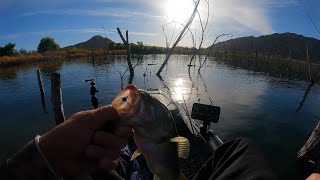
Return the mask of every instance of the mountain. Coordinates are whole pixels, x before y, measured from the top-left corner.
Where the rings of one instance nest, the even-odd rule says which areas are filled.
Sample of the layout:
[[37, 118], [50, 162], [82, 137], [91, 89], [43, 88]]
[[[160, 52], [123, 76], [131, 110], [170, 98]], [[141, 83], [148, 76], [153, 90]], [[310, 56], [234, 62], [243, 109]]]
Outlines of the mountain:
[[314, 62], [320, 62], [320, 40], [292, 33], [284, 33], [280, 34], [276, 33], [274, 34], [257, 37], [250, 36], [248, 37], [242, 37], [229, 40], [222, 42], [217, 43], [214, 47], [215, 50], [230, 51], [234, 51], [253, 52], [257, 50], [259, 52], [272, 54], [279, 55], [284, 58], [292, 57], [290, 58], [305, 60], [306, 58], [306, 48], [308, 44], [310, 60]]
[[73, 45], [65, 47], [66, 48], [76, 47], [77, 48], [88, 49], [88, 50], [100, 48], [104, 49], [104, 48], [109, 45], [108, 44], [113, 42], [113, 41], [107, 38], [103, 38], [103, 37], [99, 35], [95, 35], [97, 36], [94, 36], [90, 39], [87, 41], [83, 42]]

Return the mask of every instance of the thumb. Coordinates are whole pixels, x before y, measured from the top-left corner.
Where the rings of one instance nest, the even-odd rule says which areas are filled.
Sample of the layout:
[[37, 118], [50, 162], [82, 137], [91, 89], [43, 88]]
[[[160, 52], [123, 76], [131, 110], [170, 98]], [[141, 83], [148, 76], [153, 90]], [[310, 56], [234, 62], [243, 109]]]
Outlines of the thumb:
[[90, 123], [90, 127], [94, 129], [99, 129], [105, 126], [109, 123], [116, 122], [114, 121], [119, 121], [120, 118], [119, 117], [117, 110], [110, 105], [106, 106], [104, 106], [99, 108], [95, 110], [93, 110], [92, 115], [93, 122]]

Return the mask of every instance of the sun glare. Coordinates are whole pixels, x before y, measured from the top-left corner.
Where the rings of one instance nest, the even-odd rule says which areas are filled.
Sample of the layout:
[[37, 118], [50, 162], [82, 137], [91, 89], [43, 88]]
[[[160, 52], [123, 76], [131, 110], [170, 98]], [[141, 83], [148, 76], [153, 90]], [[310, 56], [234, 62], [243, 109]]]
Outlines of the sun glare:
[[186, 93], [186, 88], [184, 86], [184, 80], [182, 78], [178, 78], [174, 83], [175, 86], [173, 86], [173, 93], [172, 95], [175, 100], [179, 102], [182, 101], [183, 101], [184, 97], [184, 96]]
[[193, 11], [194, 5], [192, 0], [168, 0], [166, 6], [166, 14], [170, 20], [182, 23], [188, 19], [192, 13]]

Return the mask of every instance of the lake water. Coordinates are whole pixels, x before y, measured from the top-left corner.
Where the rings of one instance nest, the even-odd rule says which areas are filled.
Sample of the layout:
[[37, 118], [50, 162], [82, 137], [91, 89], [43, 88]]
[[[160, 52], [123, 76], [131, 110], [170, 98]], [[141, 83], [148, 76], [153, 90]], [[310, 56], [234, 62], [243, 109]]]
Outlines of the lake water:
[[[320, 117], [320, 93], [318, 84], [314, 86], [304, 106], [300, 112], [295, 111], [309, 82], [287, 78], [272, 77], [265, 73], [228, 66], [221, 61], [209, 60], [206, 65], [201, 71], [201, 75], [197, 73], [198, 63], [195, 67], [191, 67], [189, 75], [187, 65], [189, 60], [189, 56], [173, 56], [163, 71], [161, 81], [155, 74], [164, 59], [164, 55], [151, 55], [144, 57], [143, 63], [135, 68], [135, 76], [132, 83], [141, 89], [152, 88], [158, 88], [181, 103], [185, 102], [190, 113], [191, 111], [192, 103], [198, 102], [220, 106], [221, 110], [220, 122], [210, 127], [217, 132], [223, 140], [227, 140], [238, 137], [245, 137], [250, 138], [258, 144], [269, 161], [275, 172], [284, 178], [300, 179], [300, 169], [296, 161], [296, 153], [307, 139]], [[94, 64], [91, 60], [78, 60], [52, 63], [44, 62], [37, 64], [0, 69], [0, 158], [12, 154], [22, 145], [33, 138], [37, 134], [41, 134], [55, 126], [50, 97], [50, 74], [55, 71], [61, 74], [62, 92], [66, 117], [70, 116], [77, 111], [92, 109], [89, 92], [90, 87], [89, 83], [84, 83], [85, 79], [96, 79], [96, 88], [100, 91], [97, 96], [101, 105], [109, 104], [121, 89], [120, 74], [126, 70], [126, 59], [120, 57], [107, 61], [97, 59]], [[44, 84], [47, 113], [45, 113], [42, 107], [36, 72], [39, 67], [42, 71]], [[127, 74], [124, 78], [123, 86], [129, 83]], [[151, 63], [157, 65], [147, 65]]]

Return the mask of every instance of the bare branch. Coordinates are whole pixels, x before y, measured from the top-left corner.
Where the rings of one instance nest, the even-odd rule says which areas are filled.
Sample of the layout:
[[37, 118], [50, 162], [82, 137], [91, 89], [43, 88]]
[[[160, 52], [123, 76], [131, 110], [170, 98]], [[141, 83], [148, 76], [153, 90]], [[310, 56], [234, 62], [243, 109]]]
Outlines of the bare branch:
[[311, 73], [310, 59], [309, 56], [309, 47], [307, 42], [306, 51], [307, 61], [309, 76], [309, 80], [312, 81], [313, 79]]
[[316, 24], [308, 11], [306, 7], [306, 5], [304, 2], [304, 8], [306, 12], [306, 13], [308, 16], [313, 25], [317, 31], [319, 34], [320, 32], [319, 28], [316, 26]]
[[[210, 5], [208, 0], [205, 0], [205, 1], [207, 4], [207, 15], [205, 25], [203, 25], [203, 22], [200, 14], [198, 10], [197, 12], [199, 19], [201, 27], [201, 35], [200, 42], [198, 48], [199, 49], [194, 49], [193, 54], [191, 58], [188, 66], [189, 66], [190, 69], [193, 60], [196, 54], [199, 54], [199, 52], [201, 48], [205, 38], [206, 37], [208, 32], [207, 29], [209, 20], [210, 12], [209, 5]], [[195, 3], [195, 0], [194, 1]], [[200, 59], [200, 56], [199, 57]]]
[[227, 33], [229, 34], [222, 34], [216, 37], [213, 43], [210, 47], [208, 51], [207, 52], [205, 59], [200, 66], [198, 70], [199, 74], [200, 72], [200, 71], [203, 66], [207, 60], [210, 53], [214, 47], [214, 46], [219, 39], [220, 38], [224, 36], [227, 36], [231, 34], [232, 33]]
[[124, 38], [122, 34], [120, 29], [118, 27], [117, 29], [118, 33], [120, 36], [124, 44], [127, 45], [128, 43]]
[[302, 99], [302, 101], [301, 101], [299, 106], [296, 110], [296, 112], [300, 111], [300, 110], [303, 106], [306, 99], [308, 95], [311, 90], [311, 89], [315, 82], [312, 80], [310, 84], [308, 86]]
[[185, 33], [185, 32], [189, 27], [193, 20], [197, 11], [198, 7], [200, 3], [200, 0], [198, 0], [194, 8], [193, 12], [190, 17], [188, 21], [181, 32], [176, 41], [173, 45], [169, 52], [169, 54], [167, 55], [165, 60], [156, 74], [159, 76], [162, 71], [164, 67], [167, 63], [174, 50], [174, 49], [178, 44], [179, 42], [182, 38]]

